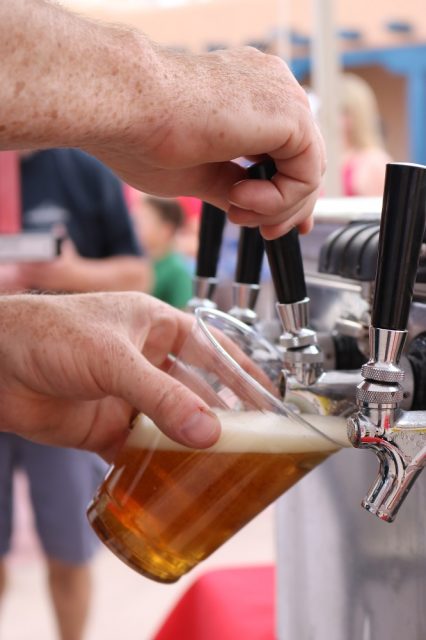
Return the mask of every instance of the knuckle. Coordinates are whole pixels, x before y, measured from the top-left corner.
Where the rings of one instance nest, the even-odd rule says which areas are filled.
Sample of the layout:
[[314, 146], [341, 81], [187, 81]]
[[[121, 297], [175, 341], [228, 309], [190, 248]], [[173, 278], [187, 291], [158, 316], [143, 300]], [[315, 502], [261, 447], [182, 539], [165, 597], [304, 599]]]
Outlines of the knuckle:
[[152, 410], [152, 418], [157, 424], [161, 428], [169, 433], [174, 431], [175, 427], [179, 425], [183, 418], [185, 413], [185, 408], [188, 390], [181, 384], [170, 379], [171, 384], [165, 385], [161, 388], [157, 389], [154, 398]]

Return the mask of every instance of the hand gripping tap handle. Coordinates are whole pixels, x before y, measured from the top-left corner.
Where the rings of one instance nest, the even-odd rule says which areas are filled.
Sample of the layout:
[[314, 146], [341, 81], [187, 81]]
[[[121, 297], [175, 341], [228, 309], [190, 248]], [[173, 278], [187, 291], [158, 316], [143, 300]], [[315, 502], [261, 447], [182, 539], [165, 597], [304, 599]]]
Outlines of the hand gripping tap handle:
[[376, 281], [371, 323], [373, 327], [399, 331], [405, 331], [413, 292], [425, 225], [426, 203], [426, 167], [414, 164], [392, 163], [387, 165], [381, 222]]
[[[235, 282], [242, 284], [259, 284], [264, 251], [264, 244], [258, 228], [242, 227], [240, 232], [236, 270], [235, 273]], [[273, 164], [272, 160], [252, 165], [247, 171], [247, 178], [256, 180], [269, 179], [276, 171], [274, 163]]]
[[208, 203], [203, 203], [199, 236], [199, 243], [196, 264], [196, 276], [203, 278], [215, 278], [216, 274], [224, 227], [226, 219], [225, 212]]
[[[301, 301], [307, 297], [302, 256], [299, 241], [299, 237], [297, 229], [293, 229], [280, 238], [273, 240], [265, 240], [264, 244], [278, 301], [281, 304], [290, 304]], [[270, 180], [276, 172], [276, 168], [272, 158], [250, 168], [249, 172], [256, 171], [259, 178]]]

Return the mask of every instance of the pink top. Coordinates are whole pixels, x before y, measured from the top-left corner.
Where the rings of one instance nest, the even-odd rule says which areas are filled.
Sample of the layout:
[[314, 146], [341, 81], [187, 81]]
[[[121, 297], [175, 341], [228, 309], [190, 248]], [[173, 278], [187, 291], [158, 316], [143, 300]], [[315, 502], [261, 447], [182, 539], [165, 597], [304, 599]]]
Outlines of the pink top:
[[342, 178], [343, 194], [346, 196], [353, 196], [357, 195], [353, 187], [353, 179], [355, 167], [355, 164], [353, 160], [349, 160], [343, 165], [342, 172]]
[[177, 200], [181, 206], [185, 215], [186, 220], [199, 219], [201, 213], [202, 201], [197, 198], [193, 197], [183, 196], [179, 196]]
[[18, 233], [21, 228], [21, 203], [20, 180], [20, 163], [18, 153], [14, 151], [4, 151], [0, 153], [0, 234], [11, 233]]

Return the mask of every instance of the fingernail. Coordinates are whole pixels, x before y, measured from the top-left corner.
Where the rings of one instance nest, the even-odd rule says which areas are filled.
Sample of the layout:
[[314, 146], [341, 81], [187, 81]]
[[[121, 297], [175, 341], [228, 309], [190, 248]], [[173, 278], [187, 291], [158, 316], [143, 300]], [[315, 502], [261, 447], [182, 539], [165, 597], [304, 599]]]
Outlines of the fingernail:
[[210, 446], [215, 442], [220, 434], [220, 424], [216, 415], [208, 409], [200, 408], [197, 412], [192, 414], [183, 424], [180, 431], [181, 435], [187, 442], [189, 446]]
[[233, 186], [234, 187], [242, 183], [247, 181], [247, 178], [244, 178], [234, 183]]
[[237, 209], [246, 210], [251, 210], [246, 208], [241, 206], [240, 204], [236, 203], [231, 200], [228, 201], [230, 205], [239, 208]]

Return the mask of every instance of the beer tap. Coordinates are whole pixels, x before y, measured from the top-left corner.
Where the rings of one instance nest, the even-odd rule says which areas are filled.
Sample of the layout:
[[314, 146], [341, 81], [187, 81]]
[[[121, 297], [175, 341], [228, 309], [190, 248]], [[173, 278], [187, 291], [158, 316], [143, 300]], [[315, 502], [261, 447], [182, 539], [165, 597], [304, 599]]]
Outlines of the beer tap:
[[[264, 251], [264, 243], [258, 228], [242, 227], [240, 232], [236, 268], [232, 292], [233, 296], [233, 302], [228, 314], [250, 325], [256, 324], [258, 317], [255, 308], [259, 291], [259, 287]], [[254, 164], [247, 169], [247, 178], [256, 180], [269, 179], [276, 171], [274, 163], [270, 161]]]
[[257, 227], [241, 227], [238, 245], [237, 263], [234, 281], [232, 285], [232, 306], [228, 312], [232, 316], [240, 320], [246, 324], [253, 325], [257, 323], [258, 317], [255, 309], [260, 287], [259, 284], [264, 251], [262, 237]]
[[363, 381], [358, 385], [356, 392], [357, 412], [348, 419], [348, 435], [354, 447], [373, 450], [380, 461], [379, 475], [362, 503], [364, 508], [386, 522], [393, 521], [403, 501], [426, 462], [426, 411], [403, 411], [400, 407], [403, 396], [402, 383], [405, 375], [400, 366], [400, 359], [407, 333], [407, 323], [425, 225], [426, 203], [426, 166], [396, 163], [387, 165], [380, 233], [378, 262], [369, 336], [370, 346], [370, 359], [362, 368]]
[[306, 289], [303, 264], [297, 230], [295, 228], [283, 236], [275, 240], [265, 241], [265, 247], [278, 300], [277, 309], [284, 331], [280, 338], [280, 343], [284, 350], [283, 361], [285, 370], [299, 383], [306, 386], [312, 385], [319, 379], [323, 372], [323, 354], [318, 345], [316, 332], [308, 326], [309, 322], [309, 300]]
[[281, 393], [286, 402], [296, 404], [303, 412], [327, 415], [350, 415], [355, 407], [355, 388], [361, 378], [359, 370], [347, 371], [324, 370], [324, 353], [317, 339], [317, 332], [309, 327], [309, 298], [307, 294], [298, 233], [297, 229], [292, 229], [289, 233], [275, 240], [265, 242], [265, 247], [278, 300], [277, 309], [284, 331], [279, 341], [283, 349], [283, 373], [281, 379]]
[[[355, 407], [355, 388], [361, 379], [359, 370], [349, 372], [324, 371], [324, 354], [317, 341], [317, 334], [309, 325], [309, 299], [307, 295], [302, 258], [297, 230], [294, 229], [277, 240], [263, 241], [267, 255], [275, 291], [278, 299], [277, 310], [284, 331], [280, 339], [281, 363], [280, 390], [286, 401], [294, 404], [307, 413], [316, 413], [328, 415], [350, 415]], [[253, 179], [271, 179], [276, 172], [276, 167], [271, 158], [249, 168], [249, 177]], [[240, 239], [239, 255], [249, 256], [243, 245], [248, 240], [242, 235]], [[272, 379], [276, 380], [276, 356], [274, 366]], [[261, 260], [261, 251], [257, 249], [257, 257]], [[260, 261], [257, 269], [260, 274]]]
[[242, 227], [240, 231], [236, 269], [234, 282], [232, 288], [232, 298], [233, 304], [228, 314], [249, 325], [253, 325], [257, 323], [258, 317], [255, 308], [260, 287], [259, 285], [264, 251], [263, 241], [258, 228]]
[[226, 219], [225, 212], [208, 203], [203, 203], [199, 236], [199, 243], [197, 255], [195, 275], [193, 279], [193, 296], [187, 306], [187, 310], [193, 312], [197, 307], [202, 306], [212, 308], [216, 308], [217, 305], [212, 300], [217, 283], [217, 279], [216, 274], [224, 227]]

